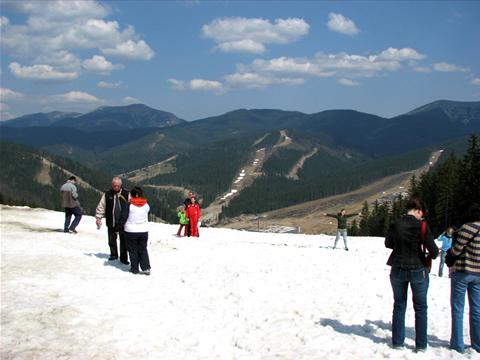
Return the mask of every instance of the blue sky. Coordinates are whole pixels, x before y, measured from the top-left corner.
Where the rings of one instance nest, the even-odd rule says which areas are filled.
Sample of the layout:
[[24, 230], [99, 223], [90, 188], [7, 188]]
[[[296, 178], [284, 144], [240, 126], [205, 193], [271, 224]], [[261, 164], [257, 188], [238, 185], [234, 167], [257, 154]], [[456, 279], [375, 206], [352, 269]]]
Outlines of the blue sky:
[[272, 108], [312, 113], [330, 109], [352, 109], [387, 117], [398, 115], [435, 100], [480, 101], [480, 2], [442, 1], [407, 2], [267, 1], [7, 1], [1, 2], [1, 90], [0, 108], [2, 120], [34, 112], [63, 111], [87, 112], [101, 106], [140, 103], [175, 114], [187, 120], [195, 120], [241, 108]]

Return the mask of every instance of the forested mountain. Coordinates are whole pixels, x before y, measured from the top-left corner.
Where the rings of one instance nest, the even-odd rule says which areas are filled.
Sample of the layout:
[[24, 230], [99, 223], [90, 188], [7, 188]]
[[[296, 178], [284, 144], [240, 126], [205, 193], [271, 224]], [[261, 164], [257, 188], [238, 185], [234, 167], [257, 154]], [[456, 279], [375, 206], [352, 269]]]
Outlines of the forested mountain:
[[[243, 167], [254, 160], [258, 151], [263, 151], [265, 157], [252, 176], [248, 186], [224, 205], [223, 216], [232, 216], [244, 212], [265, 211], [351, 190], [382, 177], [415, 168], [425, 161], [430, 151], [440, 148], [453, 139], [461, 139], [471, 134], [480, 133], [480, 102], [468, 103], [439, 101], [390, 119], [351, 110], [330, 110], [313, 114], [269, 109], [237, 110], [217, 116], [190, 122], [179, 120], [176, 116], [140, 105], [101, 108], [86, 114], [69, 117], [64, 114], [50, 115], [61, 119], [57, 121], [34, 122], [17, 119], [1, 124], [0, 139], [31, 146], [76, 161], [90, 168], [111, 174], [128, 173], [135, 174], [135, 169], [146, 169], [149, 165], [167, 162], [168, 171], [158, 171], [141, 179], [142, 184], [180, 187], [198, 192], [204, 199], [204, 207], [231, 189], [233, 181]], [[172, 194], [170, 204], [165, 204], [164, 218], [170, 217], [179, 194]], [[21, 125], [42, 125], [33, 127]]]
[[[480, 204], [480, 140], [478, 136], [472, 135], [468, 141], [456, 142], [450, 144], [442, 159], [430, 171], [423, 173], [419, 178], [411, 177], [408, 195], [417, 196], [424, 200], [428, 209], [426, 219], [434, 235], [438, 236], [448, 227], [452, 226], [458, 229], [464, 223], [477, 220], [476, 218], [469, 218], [469, 210], [471, 206]], [[404, 214], [407, 198], [400, 196], [390, 204], [374, 202], [373, 206], [365, 202], [363, 206], [361, 222], [352, 222], [349, 232], [354, 235], [385, 236], [390, 223]]]
[[186, 121], [177, 117], [171, 113], [154, 109], [142, 104], [133, 104], [125, 106], [107, 106], [98, 108], [85, 114], [60, 112], [40, 113], [32, 114], [9, 120], [2, 123], [2, 127], [10, 127], [23, 128], [35, 126], [49, 127], [72, 128], [88, 132], [105, 131], [115, 131], [128, 129], [147, 128], [161, 128], [180, 124]]
[[442, 100], [440, 100], [420, 107], [411, 111], [406, 115], [415, 115], [428, 113], [435, 112], [439, 111], [444, 113], [451, 121], [460, 124], [467, 124], [472, 121], [478, 123], [480, 116], [480, 102], [465, 102]]
[[[72, 160], [49, 154], [45, 152], [32, 149], [22, 145], [0, 141], [2, 169], [0, 173], [0, 204], [23, 205], [34, 207], [41, 207], [56, 210], [62, 210], [59, 190], [61, 186], [70, 176], [75, 175], [78, 180], [77, 186], [81, 205], [86, 214], [93, 215], [102, 192], [109, 189], [112, 176], [107, 173], [92, 170]], [[173, 209], [183, 196], [177, 192], [155, 191], [149, 188], [145, 189], [153, 214], [167, 221], [173, 221], [175, 217]], [[124, 187], [129, 188], [133, 185], [125, 180]]]
[[79, 113], [72, 113], [56, 111], [46, 113], [39, 113], [31, 114], [23, 116], [13, 119], [5, 121], [1, 124], [4, 126], [19, 128], [34, 127], [47, 127], [52, 125], [61, 120], [66, 119], [72, 119], [82, 114]]
[[91, 132], [96, 131], [102, 131], [116, 129], [132, 129], [154, 127], [162, 128], [179, 124], [185, 122], [185, 120], [180, 119], [171, 113], [154, 109], [142, 104], [134, 104], [126, 106], [105, 106], [83, 115], [73, 118], [66, 118], [53, 124], [53, 126], [64, 127], [71, 127]]

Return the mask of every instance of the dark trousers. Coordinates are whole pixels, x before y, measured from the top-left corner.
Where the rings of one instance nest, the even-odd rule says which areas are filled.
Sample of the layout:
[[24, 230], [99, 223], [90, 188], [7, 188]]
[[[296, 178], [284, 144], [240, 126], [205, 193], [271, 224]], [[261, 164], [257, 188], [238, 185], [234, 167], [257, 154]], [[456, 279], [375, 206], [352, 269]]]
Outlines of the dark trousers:
[[[75, 230], [75, 229], [78, 225], [82, 217], [82, 212], [80, 208], [81, 207], [75, 207], [73, 208], [64, 208], [65, 212], [64, 232], [68, 232], [70, 230]], [[72, 223], [70, 225], [72, 215], [74, 215], [74, 219]]]
[[182, 229], [184, 228], [184, 236], [188, 236], [188, 231], [187, 229], [189, 228], [189, 224], [180, 224], [180, 226], [177, 232], [177, 236], [180, 236], [181, 234]]
[[150, 266], [149, 257], [147, 248], [148, 240], [148, 232], [137, 233], [133, 233], [125, 232], [128, 250], [130, 255], [131, 269], [130, 271], [134, 273], [139, 273], [139, 264], [142, 271], [149, 270]]
[[108, 227], [108, 242], [110, 249], [110, 256], [114, 258], [118, 258], [117, 235], [120, 239], [120, 261], [124, 262], [128, 262], [128, 257], [127, 248], [125, 240], [125, 234], [122, 227], [118, 228], [119, 227]]

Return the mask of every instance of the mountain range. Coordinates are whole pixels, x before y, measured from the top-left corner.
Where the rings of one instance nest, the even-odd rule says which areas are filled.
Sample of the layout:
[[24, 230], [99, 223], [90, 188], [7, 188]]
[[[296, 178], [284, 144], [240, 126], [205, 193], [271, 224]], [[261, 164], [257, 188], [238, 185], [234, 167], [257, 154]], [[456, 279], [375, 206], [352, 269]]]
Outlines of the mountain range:
[[185, 122], [171, 113], [154, 109], [142, 104], [134, 104], [125, 106], [106, 106], [98, 108], [85, 114], [54, 111], [49, 113], [42, 113], [30, 114], [6, 121], [1, 126], [20, 128], [31, 127], [62, 127], [78, 129], [89, 132], [119, 130], [154, 127], [157, 128], [172, 126]]
[[[442, 147], [455, 140], [462, 141], [471, 134], [480, 133], [480, 102], [461, 102], [441, 100], [423, 106], [391, 119], [352, 110], [328, 110], [312, 114], [271, 109], [240, 109], [216, 116], [187, 122], [170, 113], [150, 108], [141, 104], [117, 107], [103, 107], [85, 114], [53, 112], [27, 115], [3, 122], [0, 127], [0, 140], [22, 144], [60, 156], [70, 158], [92, 169], [114, 174], [125, 174], [141, 184], [161, 188], [172, 186], [194, 190], [204, 197], [205, 206], [216, 203], [232, 186], [237, 173], [256, 158], [261, 151], [262, 159], [244, 189], [227, 201], [220, 204], [222, 212], [232, 216], [238, 213], [269, 210], [355, 189], [359, 186], [382, 177], [417, 167], [425, 161], [432, 149]], [[270, 191], [289, 195], [275, 198], [264, 195]]]

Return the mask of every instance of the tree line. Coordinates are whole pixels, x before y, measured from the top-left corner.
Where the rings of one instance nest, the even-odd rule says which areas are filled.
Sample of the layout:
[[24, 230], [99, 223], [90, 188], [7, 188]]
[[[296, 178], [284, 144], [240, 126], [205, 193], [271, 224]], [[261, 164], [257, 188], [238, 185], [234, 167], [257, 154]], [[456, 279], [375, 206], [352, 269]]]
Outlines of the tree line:
[[[434, 234], [438, 235], [450, 226], [459, 227], [466, 222], [465, 215], [469, 207], [473, 204], [480, 204], [480, 150], [479, 137], [474, 133], [469, 139], [467, 151], [462, 158], [458, 158], [454, 152], [447, 155], [446, 159], [430, 170], [422, 174], [418, 179], [412, 175], [408, 191], [408, 196], [415, 196], [421, 198], [425, 203], [428, 210], [425, 218]], [[348, 229], [351, 235], [364, 236], [385, 236], [389, 225], [405, 213], [406, 196], [400, 195], [391, 202], [381, 203], [377, 201], [371, 206], [365, 202], [361, 212], [361, 217], [359, 221], [353, 220]]]

